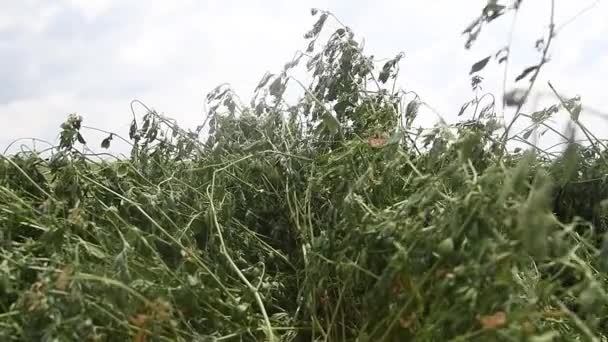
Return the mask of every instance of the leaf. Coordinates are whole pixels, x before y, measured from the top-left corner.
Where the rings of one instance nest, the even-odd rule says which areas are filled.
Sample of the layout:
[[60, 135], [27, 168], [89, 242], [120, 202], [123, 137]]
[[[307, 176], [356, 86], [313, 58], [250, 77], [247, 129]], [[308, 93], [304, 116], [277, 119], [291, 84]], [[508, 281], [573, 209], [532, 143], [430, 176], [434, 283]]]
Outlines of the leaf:
[[387, 143], [387, 139], [383, 137], [376, 136], [368, 139], [368, 144], [369, 142], [370, 147], [375, 148], [379, 148], [384, 147]]
[[390, 75], [389, 70], [383, 70], [379, 75], [379, 77], [378, 78], [381, 83], [386, 83]]
[[477, 18], [477, 19], [470, 23], [465, 29], [462, 33], [463, 34], [471, 33], [475, 27], [479, 25], [481, 20], [479, 19], [481, 18]]
[[582, 106], [580, 102], [576, 101], [574, 104], [569, 110], [570, 116], [571, 114], [571, 118], [574, 122], [578, 122], [579, 117], [582, 110]]
[[520, 75], [516, 77], [515, 81], [517, 82], [524, 78], [528, 75], [535, 70], [539, 68], [538, 64], [534, 66], [531, 66], [524, 69]]
[[137, 124], [135, 119], [133, 119], [132, 123], [131, 123], [129, 131], [129, 135], [130, 139], [134, 139], [137, 129]]
[[492, 56], [489, 56], [479, 61], [472, 65], [470, 73], [471, 74], [481, 71], [487, 64], [491, 57]]
[[507, 322], [506, 314], [504, 312], [500, 311], [492, 315], [487, 316], [483, 316], [478, 318], [481, 324], [484, 329], [497, 329], [505, 326]]
[[438, 252], [442, 255], [448, 255], [454, 251], [454, 243], [453, 238], [449, 237], [441, 241], [437, 247]]
[[506, 47], [504, 47], [497, 51], [494, 58], [497, 59], [498, 59], [498, 64], [502, 64], [502, 63], [507, 61], [508, 59], [510, 50], [508, 46]]
[[290, 62], [286, 63], [284, 67], [285, 72], [286, 71], [295, 67], [298, 65], [303, 55], [304, 54], [300, 54], [299, 56]]
[[104, 139], [101, 143], [101, 147], [105, 149], [108, 149], [112, 140], [113, 136], [113, 134], [110, 134], [109, 136]]
[[535, 43], [535, 48], [540, 51], [544, 48], [544, 38], [542, 38], [538, 39]]
[[334, 116], [329, 113], [326, 112], [323, 116], [323, 122], [326, 128], [333, 134], [337, 132], [338, 132], [340, 125], [338, 121]]
[[313, 28], [304, 35], [304, 38], [309, 39], [316, 38], [319, 34], [324, 25], [325, 22], [328, 16], [325, 12], [324, 14], [321, 15], [317, 21], [313, 26]]
[[274, 74], [268, 73], [266, 73], [262, 78], [258, 84], [255, 90], [256, 91], [264, 87], [268, 82], [273, 75], [274, 77]]
[[117, 169], [117, 175], [120, 179], [128, 174], [128, 167], [127, 165], [123, 163], [124, 164], [120, 164]]
[[406, 127], [408, 127], [409, 128], [417, 116], [419, 107], [419, 102], [415, 99], [411, 101], [410, 101], [406, 107], [406, 111], [405, 115], [406, 119]]
[[314, 49], [315, 41], [313, 40], [311, 41], [310, 41], [306, 50], [306, 52], [311, 53]]
[[277, 98], [281, 96], [285, 88], [281, 78], [277, 77], [271, 84], [269, 88], [270, 95], [277, 97]]
[[86, 145], [86, 142], [80, 133], [78, 133], [77, 136], [78, 143], [79, 142], [84, 145]]
[[465, 111], [471, 103], [472, 102], [468, 102], [464, 104], [461, 108], [457, 116], [459, 116], [463, 115]]
[[562, 157], [561, 166], [562, 172], [562, 176], [560, 180], [562, 186], [575, 177], [579, 162], [578, 145], [571, 142], [566, 149]]
[[311, 15], [314, 16], [318, 13], [318, 9], [314, 8], [311, 8]]
[[529, 129], [531, 130], [526, 131], [523, 136], [524, 139], [528, 139], [534, 130], [533, 129]]
[[490, 22], [501, 16], [505, 13], [504, 10], [507, 6], [497, 4], [496, 1], [493, 1], [488, 4], [484, 9], [484, 13], [487, 17], [486, 21], [489, 23]]

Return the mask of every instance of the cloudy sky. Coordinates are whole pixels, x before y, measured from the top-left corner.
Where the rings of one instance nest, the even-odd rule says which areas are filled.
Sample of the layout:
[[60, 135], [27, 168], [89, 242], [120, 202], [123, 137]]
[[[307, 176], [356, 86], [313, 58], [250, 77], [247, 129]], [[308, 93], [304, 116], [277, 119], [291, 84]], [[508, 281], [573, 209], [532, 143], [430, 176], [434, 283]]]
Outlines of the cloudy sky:
[[[193, 127], [203, 121], [203, 96], [218, 84], [227, 82], [247, 101], [261, 76], [267, 71], [277, 71], [300, 49], [306, 48], [303, 35], [316, 20], [310, 16], [310, 7], [330, 10], [364, 40], [367, 53], [379, 57], [392, 57], [402, 51], [406, 54], [401, 64], [400, 86], [407, 90], [414, 90], [448, 120], [453, 120], [461, 105], [471, 97], [468, 74], [471, 64], [501, 48], [507, 41], [513, 17], [505, 16], [486, 29], [471, 50], [465, 50], [462, 30], [476, 17], [486, 1], [420, 0], [335, 1], [179, 0], [174, 1], [156, 0], [0, 0], [0, 149], [16, 138], [36, 137], [54, 141], [61, 123], [72, 111], [81, 114], [88, 125], [126, 134], [130, 120], [129, 102], [136, 98], [159, 111], [178, 120], [184, 127]], [[608, 75], [608, 4], [606, 0], [556, 0], [555, 21], [559, 31], [551, 51], [552, 61], [544, 70], [538, 84], [538, 106], [555, 102], [547, 86], [548, 79], [566, 96], [580, 95], [587, 110], [581, 115], [582, 121], [601, 135], [608, 127], [608, 118], [601, 117], [597, 112], [608, 112], [607, 80]], [[516, 22], [509, 80], [510, 86], [520, 70], [539, 61], [533, 45], [547, 27], [549, 0], [526, 0]], [[502, 68], [492, 63], [481, 74], [485, 79], [484, 90], [500, 94], [502, 87]], [[425, 113], [425, 123], [430, 124], [437, 118], [430, 113]], [[578, 12], [595, 3], [594, 7], [573, 21]]]

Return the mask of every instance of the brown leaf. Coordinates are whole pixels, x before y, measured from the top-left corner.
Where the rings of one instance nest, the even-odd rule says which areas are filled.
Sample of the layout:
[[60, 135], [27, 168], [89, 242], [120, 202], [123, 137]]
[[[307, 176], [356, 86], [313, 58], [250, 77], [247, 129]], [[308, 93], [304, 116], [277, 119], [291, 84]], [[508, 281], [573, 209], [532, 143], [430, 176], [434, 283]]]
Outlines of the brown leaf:
[[69, 286], [71, 282], [71, 271], [70, 267], [65, 269], [60, 271], [60, 272], [55, 282], [55, 286], [57, 289], [61, 291], [65, 291]]
[[504, 312], [500, 311], [492, 315], [486, 316], [482, 316], [478, 318], [481, 324], [484, 329], [497, 329], [502, 327], [506, 325], [507, 321], [506, 315]]
[[384, 147], [387, 143], [388, 140], [385, 134], [375, 134], [375, 135], [369, 138], [368, 141], [369, 145], [373, 148], [379, 148]]
[[149, 319], [150, 318], [148, 315], [142, 314], [138, 314], [134, 316], [129, 318], [130, 323], [138, 327], [142, 327]]
[[399, 321], [401, 327], [405, 329], [412, 327], [413, 324], [416, 318], [416, 315], [417, 314], [413, 313], [408, 317], [401, 317]]
[[133, 342], [145, 342], [146, 340], [146, 333], [144, 329], [139, 329], [137, 333], [133, 338]]

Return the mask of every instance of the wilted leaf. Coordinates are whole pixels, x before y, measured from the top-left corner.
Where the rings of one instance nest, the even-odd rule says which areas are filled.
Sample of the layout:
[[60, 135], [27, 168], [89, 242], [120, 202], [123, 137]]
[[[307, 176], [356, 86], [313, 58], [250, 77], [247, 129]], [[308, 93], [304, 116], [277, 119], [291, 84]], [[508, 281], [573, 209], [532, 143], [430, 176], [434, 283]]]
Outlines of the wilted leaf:
[[578, 122], [579, 117], [582, 110], [582, 106], [580, 102], [577, 101], [570, 109], [569, 112], [571, 116], [571, 118], [574, 122]]
[[322, 29], [327, 18], [328, 17], [326, 13], [323, 13], [319, 18], [315, 24], [314, 23], [313, 28], [304, 35], [305, 38], [308, 39], [314, 38], [318, 36], [321, 30]]
[[507, 61], [509, 53], [509, 47], [503, 47], [496, 53], [495, 58], [498, 59], [498, 64], [500, 64]]
[[310, 41], [307, 47], [306, 52], [310, 53], [311, 52], [314, 50], [315, 41], [313, 40], [314, 41]]
[[134, 118], [130, 126], [129, 131], [129, 135], [130, 139], [134, 139], [137, 129], [137, 124], [135, 119]]
[[55, 286], [58, 290], [63, 291], [65, 291], [69, 286], [71, 282], [72, 277], [71, 276], [71, 270], [68, 266], [68, 268], [61, 270], [55, 282]]
[[255, 90], [256, 91], [264, 87], [270, 79], [270, 78], [275, 75], [267, 72], [262, 78], [257, 86]]
[[270, 84], [269, 89], [270, 95], [277, 97], [281, 96], [284, 90], [284, 83], [283, 85], [282, 80], [279, 76]]
[[458, 114], [456, 115], [459, 116], [463, 115], [465, 111], [471, 103], [472, 102], [468, 102], [464, 104], [461, 108]]
[[484, 10], [485, 13], [487, 18], [486, 21], [489, 22], [499, 17], [505, 13], [504, 10], [507, 6], [497, 4], [496, 1], [493, 1], [488, 4]]
[[409, 128], [417, 116], [419, 107], [419, 101], [415, 99], [411, 101], [407, 104], [405, 116], [406, 118], [406, 127], [408, 127]]
[[104, 139], [103, 140], [101, 143], [101, 147], [105, 149], [108, 149], [113, 138], [113, 134], [110, 134], [109, 136]]
[[389, 70], [384, 70], [382, 71], [381, 71], [378, 78], [381, 83], [386, 83], [390, 75]]
[[369, 142], [370, 147], [375, 148], [379, 148], [384, 147], [387, 143], [387, 139], [383, 137], [377, 136], [375, 136], [368, 139], [368, 144]]
[[538, 64], [534, 66], [531, 66], [524, 69], [520, 75], [516, 77], [515, 82], [519, 81], [524, 78], [528, 75], [535, 70], [539, 68]]
[[478, 26], [481, 20], [482, 19], [478, 18], [477, 19], [470, 23], [465, 29], [462, 33], [462, 34], [471, 33], [476, 26]]
[[544, 40], [545, 39], [542, 38], [538, 39], [535, 43], [535, 48], [540, 51], [541, 50], [544, 48]]
[[501, 311], [498, 312], [492, 315], [479, 317], [479, 320], [481, 324], [484, 329], [497, 329], [505, 326], [507, 322], [507, 318], [505, 313]]
[[472, 65], [470, 72], [470, 74], [472, 74], [481, 71], [487, 64], [491, 57], [492, 56], [489, 56], [479, 61]]
[[77, 138], [78, 142], [79, 142], [84, 145], [86, 145], [86, 142], [80, 133], [77, 133]]

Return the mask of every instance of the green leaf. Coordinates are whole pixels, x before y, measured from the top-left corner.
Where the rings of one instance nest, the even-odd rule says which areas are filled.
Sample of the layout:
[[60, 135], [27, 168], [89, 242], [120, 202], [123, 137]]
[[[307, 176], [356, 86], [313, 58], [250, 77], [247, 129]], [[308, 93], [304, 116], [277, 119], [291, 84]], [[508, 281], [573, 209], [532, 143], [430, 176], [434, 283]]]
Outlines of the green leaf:
[[117, 169], [117, 176], [120, 178], [125, 177], [128, 173], [129, 169], [127, 165], [128, 164], [123, 163], [119, 165]]
[[454, 250], [454, 242], [452, 238], [450, 237], [451, 238], [447, 238], [440, 242], [437, 248], [437, 251], [442, 255], [447, 255], [451, 254]]
[[530, 129], [524, 133], [523, 137], [524, 139], [528, 139], [531, 135], [534, 130], [535, 129]]
[[325, 126], [329, 131], [331, 134], [337, 133], [340, 127], [340, 123], [338, 121], [334, 116], [329, 113], [326, 112], [323, 116], [323, 122]]

